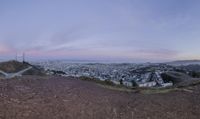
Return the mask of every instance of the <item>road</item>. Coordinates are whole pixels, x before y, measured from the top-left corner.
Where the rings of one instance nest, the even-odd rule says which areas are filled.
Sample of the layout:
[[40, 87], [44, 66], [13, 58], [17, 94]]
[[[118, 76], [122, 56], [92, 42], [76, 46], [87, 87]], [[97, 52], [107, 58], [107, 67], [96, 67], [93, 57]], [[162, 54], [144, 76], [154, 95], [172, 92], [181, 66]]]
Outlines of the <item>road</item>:
[[4, 75], [5, 76], [9, 75], [7, 74], [9, 73], [5, 73], [5, 72], [0, 70], [0, 73]]

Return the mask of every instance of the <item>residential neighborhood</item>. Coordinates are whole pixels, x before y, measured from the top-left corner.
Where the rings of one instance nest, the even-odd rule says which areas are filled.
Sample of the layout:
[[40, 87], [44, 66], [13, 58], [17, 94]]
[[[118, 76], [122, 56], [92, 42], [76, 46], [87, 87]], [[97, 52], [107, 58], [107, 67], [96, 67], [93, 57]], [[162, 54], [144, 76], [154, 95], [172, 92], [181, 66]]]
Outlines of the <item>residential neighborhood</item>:
[[83, 76], [87, 77], [94, 78], [104, 81], [105, 80], [109, 80], [115, 84], [117, 85], [121, 84], [120, 80], [124, 86], [131, 87], [135, 85], [135, 84], [140, 87], [166, 87], [171, 86], [174, 84], [171, 82], [167, 82], [162, 78], [161, 74], [168, 71], [173, 71], [174, 69], [175, 68], [166, 64], [143, 64], [123, 63], [119, 64], [115, 63], [106, 64], [106, 63], [67, 63], [63, 61], [47, 61], [45, 62], [37, 62], [36, 65], [38, 65], [42, 67], [47, 71], [49, 75], [53, 74], [53, 70], [58, 71], [60, 71], [65, 72], [60, 75], [65, 76], [70, 76], [79, 77]]

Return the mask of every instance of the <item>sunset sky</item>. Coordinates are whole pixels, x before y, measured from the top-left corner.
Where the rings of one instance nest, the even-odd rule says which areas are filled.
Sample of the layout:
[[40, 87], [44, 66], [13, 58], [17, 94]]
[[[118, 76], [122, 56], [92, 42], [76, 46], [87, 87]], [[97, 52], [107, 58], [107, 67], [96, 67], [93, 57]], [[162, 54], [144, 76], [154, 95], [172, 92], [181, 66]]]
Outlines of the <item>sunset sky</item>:
[[183, 59], [200, 59], [200, 0], [0, 0], [0, 59], [15, 57], [15, 54], [25, 52], [30, 59], [65, 59], [88, 60], [134, 61], [132, 62], [147, 61], [151, 62], [160, 61], [167, 61]]

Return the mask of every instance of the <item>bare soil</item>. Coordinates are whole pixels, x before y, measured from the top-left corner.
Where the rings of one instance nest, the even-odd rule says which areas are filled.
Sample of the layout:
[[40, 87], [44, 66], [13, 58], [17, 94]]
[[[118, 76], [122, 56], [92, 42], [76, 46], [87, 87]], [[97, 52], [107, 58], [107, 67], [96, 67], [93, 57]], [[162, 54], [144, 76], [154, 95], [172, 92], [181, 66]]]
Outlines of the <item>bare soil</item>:
[[164, 93], [149, 94], [145, 94], [134, 92], [130, 92], [113, 90], [102, 87], [93, 82], [84, 81], [73, 78], [55, 77], [24, 76], [23, 77], [12, 79], [6, 80], [4, 79], [0, 80], [0, 119], [200, 119], [200, 85], [196, 85], [192, 87], [190, 87], [190, 91], [177, 90]]

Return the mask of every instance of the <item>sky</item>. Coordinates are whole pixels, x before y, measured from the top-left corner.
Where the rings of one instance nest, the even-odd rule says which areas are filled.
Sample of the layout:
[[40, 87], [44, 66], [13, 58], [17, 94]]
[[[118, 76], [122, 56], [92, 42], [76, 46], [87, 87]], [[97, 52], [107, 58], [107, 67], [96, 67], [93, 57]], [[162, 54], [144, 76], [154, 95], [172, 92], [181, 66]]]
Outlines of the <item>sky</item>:
[[65, 59], [88, 60], [98, 60], [121, 61], [126, 62], [130, 61], [135, 62], [153, 62], [194, 59], [200, 59], [200, 0], [0, 0], [0, 59], [7, 58], [14, 58], [16, 53], [20, 55], [24, 52], [29, 59]]

